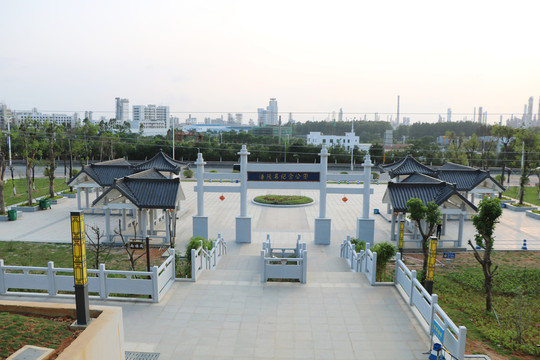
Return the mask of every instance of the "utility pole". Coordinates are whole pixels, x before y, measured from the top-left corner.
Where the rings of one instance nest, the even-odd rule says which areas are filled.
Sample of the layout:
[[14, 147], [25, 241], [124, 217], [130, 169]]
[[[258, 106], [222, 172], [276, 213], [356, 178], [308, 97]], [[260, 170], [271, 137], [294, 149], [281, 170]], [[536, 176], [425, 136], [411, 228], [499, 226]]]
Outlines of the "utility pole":
[[355, 140], [354, 131], [354, 122], [355, 118], [353, 118], [351, 124], [352, 142], [350, 149], [351, 155], [351, 161], [350, 170], [353, 171], [354, 169], [353, 159], [354, 145], [354, 138]]

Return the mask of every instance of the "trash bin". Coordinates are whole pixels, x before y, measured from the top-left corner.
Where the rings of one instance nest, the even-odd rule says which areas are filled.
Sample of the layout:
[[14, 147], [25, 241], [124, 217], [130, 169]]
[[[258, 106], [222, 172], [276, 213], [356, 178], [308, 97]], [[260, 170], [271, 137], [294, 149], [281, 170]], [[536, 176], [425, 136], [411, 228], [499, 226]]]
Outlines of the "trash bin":
[[17, 220], [17, 210], [8, 210], [7, 212], [9, 221], [13, 221]]
[[43, 210], [48, 209], [46, 208], [51, 208], [51, 206], [50, 199], [40, 199], [39, 201], [40, 209]]

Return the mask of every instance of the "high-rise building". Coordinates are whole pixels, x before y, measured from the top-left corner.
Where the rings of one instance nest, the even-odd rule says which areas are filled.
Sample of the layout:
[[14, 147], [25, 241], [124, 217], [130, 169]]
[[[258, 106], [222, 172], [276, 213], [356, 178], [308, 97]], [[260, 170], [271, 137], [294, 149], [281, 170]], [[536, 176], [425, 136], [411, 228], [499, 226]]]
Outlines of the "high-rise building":
[[533, 110], [533, 102], [534, 100], [532, 96], [529, 99], [528, 103], [527, 118], [527, 119], [529, 123], [532, 122], [532, 118], [533, 118], [532, 114]]
[[120, 122], [126, 122], [130, 120], [129, 117], [129, 100], [127, 99], [122, 99], [118, 97], [116, 97], [116, 120]]
[[59, 125], [75, 126], [78, 120], [78, 114], [74, 113], [73, 115], [59, 114], [54, 113], [52, 114], [45, 114], [38, 112], [37, 108], [34, 108], [30, 111], [18, 111], [14, 112], [14, 118], [16, 122], [21, 122], [28, 119], [32, 121], [36, 121], [42, 123], [49, 121], [53, 122]]
[[93, 122], [93, 112], [91, 111], [85, 111], [85, 115], [84, 118], [87, 119], [91, 122]]
[[451, 118], [452, 112], [451, 108], [448, 108], [447, 111], [447, 117], [446, 121], [449, 122], [451, 122]]
[[478, 109], [478, 121], [481, 125], [483, 122], [483, 108], [481, 105]]
[[259, 126], [274, 126], [278, 125], [278, 110], [277, 101], [275, 98], [271, 98], [268, 106], [266, 109], [260, 108], [257, 109], [258, 115], [258, 122]]
[[338, 121], [341, 122], [343, 121], [343, 112], [342, 108], [340, 108], [338, 116]]
[[139, 127], [141, 123], [144, 128], [170, 128], [170, 111], [168, 106], [162, 106], [150, 105], [146, 106], [142, 105], [134, 105], [133, 108], [133, 121], [139, 122]]

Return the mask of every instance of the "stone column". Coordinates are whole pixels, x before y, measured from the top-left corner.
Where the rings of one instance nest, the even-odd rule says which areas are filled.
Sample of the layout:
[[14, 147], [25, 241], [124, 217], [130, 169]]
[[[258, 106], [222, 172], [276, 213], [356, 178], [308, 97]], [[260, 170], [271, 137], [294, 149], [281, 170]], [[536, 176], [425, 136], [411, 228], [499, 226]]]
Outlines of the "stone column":
[[198, 153], [197, 161], [195, 163], [197, 166], [196, 176], [197, 178], [197, 215], [193, 217], [193, 236], [200, 236], [208, 240], [208, 217], [204, 215], [204, 165], [206, 164], [203, 159], [202, 153]]
[[[371, 190], [370, 186], [371, 176], [371, 169], [373, 165], [370, 159], [370, 155], [368, 153], [364, 158], [364, 162], [362, 165], [364, 169], [364, 181], [363, 204], [363, 213], [362, 218], [358, 217], [357, 220], [357, 238], [364, 241], [371, 246], [374, 244], [374, 230], [375, 218], [369, 218], [369, 207]], [[393, 220], [392, 224], [394, 225], [395, 216], [393, 210], [392, 212]], [[392, 232], [392, 237], [394, 234]]]
[[81, 210], [82, 209], [81, 202], [81, 188], [79, 187], [77, 187], [77, 206], [78, 210]]
[[314, 240], [315, 244], [329, 245], [331, 236], [331, 219], [326, 218], [326, 206], [327, 184], [327, 167], [329, 154], [325, 145], [323, 144], [320, 155], [320, 202], [319, 217], [315, 219], [315, 238]]
[[250, 154], [247, 150], [246, 145], [242, 145], [241, 151], [237, 153], [240, 157], [240, 216], [236, 216], [236, 243], [251, 243], [251, 226], [252, 218], [247, 215], [247, 193], [248, 185], [247, 181], [248, 155]]

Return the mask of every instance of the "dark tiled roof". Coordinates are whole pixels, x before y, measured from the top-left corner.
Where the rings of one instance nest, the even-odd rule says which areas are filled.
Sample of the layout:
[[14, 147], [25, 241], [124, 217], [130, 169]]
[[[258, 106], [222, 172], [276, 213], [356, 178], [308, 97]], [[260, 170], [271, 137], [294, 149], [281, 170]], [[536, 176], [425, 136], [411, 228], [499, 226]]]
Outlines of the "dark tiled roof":
[[87, 165], [83, 165], [83, 169], [68, 182], [68, 186], [77, 178], [85, 174], [95, 181], [99, 186], [111, 186], [114, 182], [115, 179], [127, 176], [133, 173], [131, 164], [123, 158]]
[[416, 173], [414, 173], [403, 180], [402, 182], [423, 183], [438, 183], [442, 182], [442, 181], [436, 178], [427, 175]]
[[470, 168], [471, 170], [464, 169], [446, 170], [442, 169], [438, 171], [438, 178], [446, 182], [456, 184], [457, 190], [462, 191], [471, 191], [485, 180], [487, 179], [492, 181], [499, 189], [500, 191], [504, 191], [505, 189], [502, 185], [490, 176], [489, 172], [483, 170]]
[[440, 170], [476, 170], [475, 168], [464, 165], [459, 164], [450, 162], [445, 162], [440, 168]]
[[186, 165], [185, 163], [178, 161], [174, 160], [170, 157], [161, 151], [151, 159], [140, 164], [134, 167], [135, 171], [140, 171], [149, 169], [153, 168], [159, 171], [168, 172], [172, 172], [178, 175], [182, 167]]
[[381, 167], [383, 171], [388, 171], [391, 178], [401, 175], [410, 175], [416, 172], [416, 173], [425, 174], [431, 176], [436, 176], [436, 171], [427, 166], [423, 165], [410, 155], [407, 155], [406, 157], [399, 161], [391, 164], [383, 165]]
[[125, 197], [138, 208], [175, 209], [180, 189], [180, 178], [168, 179], [154, 169], [138, 173], [119, 179], [99, 197], [92, 203], [94, 205], [101, 201], [110, 192], [116, 190]]
[[457, 196], [469, 207], [475, 211], [478, 209], [460, 194], [453, 185], [448, 184], [444, 182], [434, 183], [436, 182], [428, 183], [424, 182], [420, 183], [406, 182], [394, 183], [389, 181], [385, 199], [388, 196], [393, 209], [397, 212], [407, 212], [407, 206], [406, 204], [409, 199], [415, 198], [419, 198], [426, 204], [433, 200], [439, 206], [446, 202], [451, 196]]

